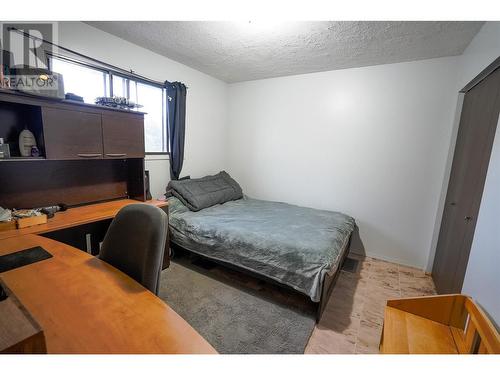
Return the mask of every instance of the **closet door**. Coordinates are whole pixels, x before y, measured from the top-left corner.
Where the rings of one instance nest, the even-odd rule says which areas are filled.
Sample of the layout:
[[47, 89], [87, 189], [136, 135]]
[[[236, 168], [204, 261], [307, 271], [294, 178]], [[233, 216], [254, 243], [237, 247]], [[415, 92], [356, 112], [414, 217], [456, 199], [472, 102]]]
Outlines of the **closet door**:
[[475, 228], [496, 128], [499, 116], [500, 106], [500, 69], [497, 69], [482, 81], [465, 94], [446, 199], [433, 268], [432, 274], [438, 293], [460, 293], [464, 278]]

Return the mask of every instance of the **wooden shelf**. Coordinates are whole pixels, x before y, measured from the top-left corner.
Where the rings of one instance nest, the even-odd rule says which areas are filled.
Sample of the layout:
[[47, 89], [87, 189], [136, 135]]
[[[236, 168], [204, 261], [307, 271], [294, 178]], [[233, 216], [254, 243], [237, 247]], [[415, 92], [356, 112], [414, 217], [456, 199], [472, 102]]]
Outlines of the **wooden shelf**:
[[88, 103], [72, 100], [49, 97], [22, 92], [11, 89], [0, 88], [0, 99], [4, 98], [8, 98], [12, 101], [20, 100], [23, 101], [30, 100], [34, 102], [48, 103], [54, 105], [61, 105], [68, 104], [80, 107], [87, 109], [94, 109], [111, 111], [118, 112], [129, 113], [146, 114], [146, 112], [135, 110], [124, 109]]
[[12, 161], [10, 162], [21, 161], [37, 161], [46, 160], [46, 158], [41, 156], [39, 157], [14, 157], [4, 158], [0, 158], [0, 161], [4, 161], [7, 162]]
[[500, 336], [496, 329], [481, 309], [467, 296], [457, 294], [392, 300], [388, 301], [385, 310], [383, 331], [380, 346], [380, 352], [388, 354], [500, 354]]

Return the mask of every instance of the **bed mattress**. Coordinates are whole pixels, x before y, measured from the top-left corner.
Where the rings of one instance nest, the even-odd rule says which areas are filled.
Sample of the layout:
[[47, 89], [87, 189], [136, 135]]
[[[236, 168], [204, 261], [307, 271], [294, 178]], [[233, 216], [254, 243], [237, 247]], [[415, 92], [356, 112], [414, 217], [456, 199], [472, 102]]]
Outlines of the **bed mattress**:
[[320, 302], [322, 285], [325, 275], [336, 273], [355, 224], [354, 219], [342, 213], [302, 207], [284, 203], [245, 198], [216, 205], [193, 213], [176, 198], [172, 196], [169, 200], [169, 224], [172, 242], [192, 252], [248, 270], [286, 285], [310, 297], [313, 302]]

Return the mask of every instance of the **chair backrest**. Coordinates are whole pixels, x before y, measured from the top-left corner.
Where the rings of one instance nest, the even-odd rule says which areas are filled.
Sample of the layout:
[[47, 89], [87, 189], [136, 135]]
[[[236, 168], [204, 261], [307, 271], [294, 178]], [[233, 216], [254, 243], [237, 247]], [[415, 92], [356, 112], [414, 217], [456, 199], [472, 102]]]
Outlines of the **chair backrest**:
[[137, 281], [152, 292], [158, 294], [160, 274], [161, 272], [166, 240], [168, 221], [166, 213], [157, 207], [145, 204], [131, 204], [121, 209], [113, 220], [105, 236], [100, 252], [99, 258], [117, 268]]

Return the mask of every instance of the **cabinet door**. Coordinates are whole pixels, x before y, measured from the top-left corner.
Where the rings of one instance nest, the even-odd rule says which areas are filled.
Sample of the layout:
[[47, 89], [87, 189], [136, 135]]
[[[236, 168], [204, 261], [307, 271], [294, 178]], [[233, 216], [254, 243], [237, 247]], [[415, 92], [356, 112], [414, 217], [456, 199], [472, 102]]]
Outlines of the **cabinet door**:
[[115, 115], [103, 114], [102, 116], [104, 155], [105, 158], [144, 158], [145, 154], [144, 143], [144, 123], [143, 116], [133, 115]]
[[47, 159], [63, 160], [66, 159], [103, 159], [103, 151], [101, 118], [100, 114], [91, 113], [62, 109], [43, 107], [42, 114], [44, 139]]

